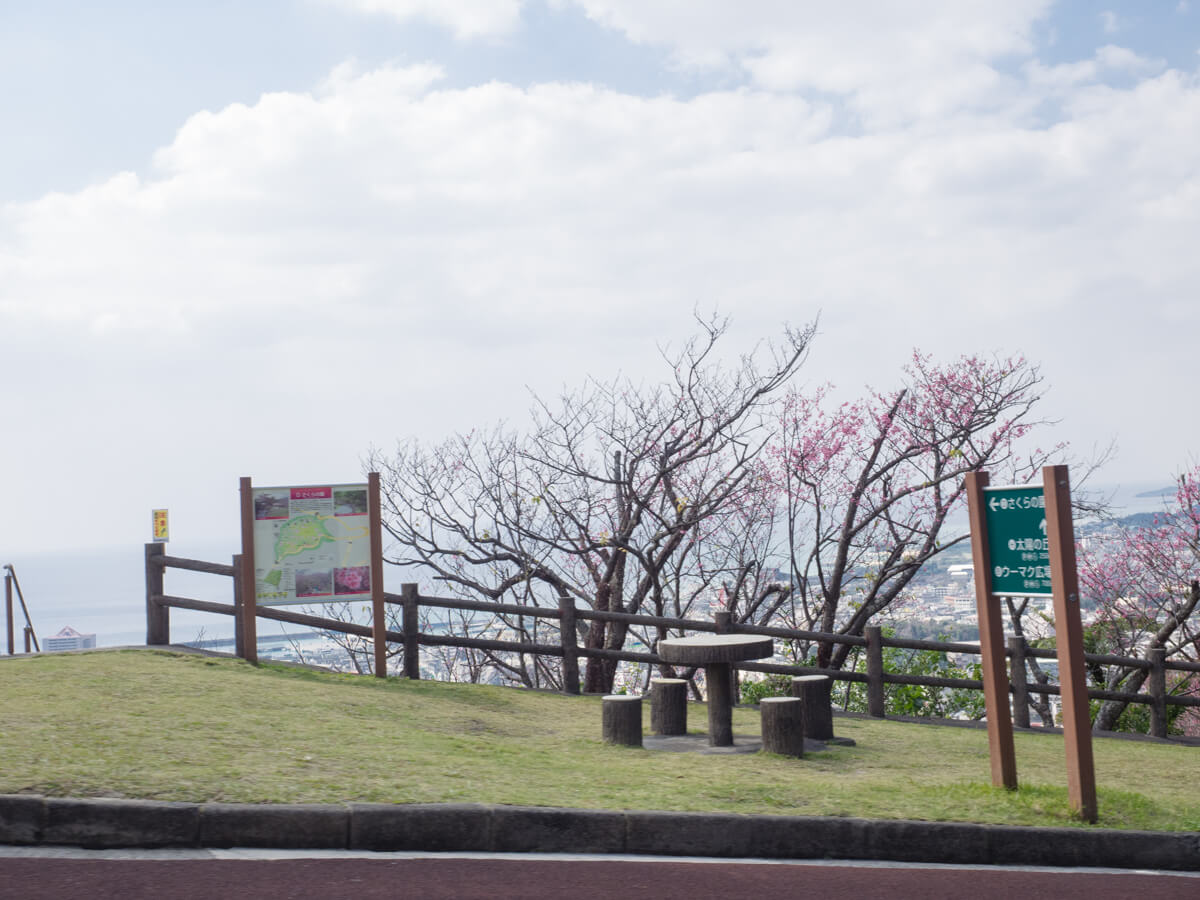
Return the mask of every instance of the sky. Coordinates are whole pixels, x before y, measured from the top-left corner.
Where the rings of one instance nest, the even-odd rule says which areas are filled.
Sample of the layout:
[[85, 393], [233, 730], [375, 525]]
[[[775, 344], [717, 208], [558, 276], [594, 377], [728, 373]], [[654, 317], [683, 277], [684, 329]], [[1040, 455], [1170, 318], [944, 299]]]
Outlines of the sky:
[[725, 359], [819, 316], [819, 332], [797, 386], [831, 383], [849, 396], [893, 386], [915, 347], [946, 361], [963, 354], [1022, 354], [1043, 367], [1048, 443], [1067, 440], [1081, 455], [1115, 440], [1106, 482], [1162, 484], [1200, 453], [1196, 352], [1200, 309], [1200, 3], [931, 0], [825, 3], [778, 0], [273, 0], [187, 4], [5, 0], [0, 5], [0, 474], [0, 561], [20, 564], [24, 554], [120, 547], [139, 555], [155, 508], [170, 509], [173, 554], [237, 553], [239, 476], [261, 485], [361, 481], [367, 451], [412, 438], [431, 441], [501, 420], [521, 428], [533, 393], [549, 397], [593, 377], [661, 378], [660, 346], [677, 346], [695, 332], [694, 310], [730, 316]]

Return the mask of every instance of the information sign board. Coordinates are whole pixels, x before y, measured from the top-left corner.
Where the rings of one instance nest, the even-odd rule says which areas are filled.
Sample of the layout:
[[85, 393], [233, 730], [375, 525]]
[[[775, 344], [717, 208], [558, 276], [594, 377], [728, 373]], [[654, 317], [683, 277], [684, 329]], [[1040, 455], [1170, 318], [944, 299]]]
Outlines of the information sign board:
[[1012, 486], [984, 487], [984, 506], [990, 563], [990, 593], [1001, 596], [1051, 597], [1050, 557], [1044, 491], [1043, 487]]
[[265, 605], [372, 600], [371, 532], [367, 484], [267, 487], [253, 489], [253, 545], [256, 604]]
[[169, 538], [168, 509], [154, 509], [152, 512], [152, 524], [153, 542], [162, 543], [168, 542]]

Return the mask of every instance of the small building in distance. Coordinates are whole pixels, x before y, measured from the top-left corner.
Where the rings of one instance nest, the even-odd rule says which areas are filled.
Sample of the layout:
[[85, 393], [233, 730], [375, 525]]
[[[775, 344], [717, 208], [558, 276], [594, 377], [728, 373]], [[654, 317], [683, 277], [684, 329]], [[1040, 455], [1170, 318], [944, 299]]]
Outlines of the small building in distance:
[[96, 648], [96, 634], [82, 634], [69, 626], [65, 626], [55, 635], [43, 639], [42, 646], [43, 651], [50, 652]]

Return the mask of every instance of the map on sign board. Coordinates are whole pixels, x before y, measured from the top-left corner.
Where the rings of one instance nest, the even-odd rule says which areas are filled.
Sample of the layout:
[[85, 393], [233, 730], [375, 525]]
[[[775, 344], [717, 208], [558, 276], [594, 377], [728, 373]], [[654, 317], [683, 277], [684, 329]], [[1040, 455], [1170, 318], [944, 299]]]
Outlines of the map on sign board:
[[991, 594], [1003, 596], [1052, 597], [1049, 548], [1043, 487], [984, 487], [984, 510], [991, 570]]
[[254, 488], [253, 493], [254, 517], [254, 558], [257, 605], [270, 605], [356, 601], [371, 598], [370, 527], [367, 484]]

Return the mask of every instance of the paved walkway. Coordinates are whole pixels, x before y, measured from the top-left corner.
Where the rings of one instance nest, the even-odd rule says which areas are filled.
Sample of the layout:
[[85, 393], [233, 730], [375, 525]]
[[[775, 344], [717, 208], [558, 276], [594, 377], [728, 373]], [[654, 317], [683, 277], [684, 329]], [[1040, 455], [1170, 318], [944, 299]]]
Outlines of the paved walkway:
[[218, 850], [206, 851], [85, 851], [72, 848], [21, 848], [0, 846], [0, 900], [44, 900], [71, 896], [203, 900], [221, 896], [288, 898], [423, 898], [531, 898], [655, 897], [661, 900], [694, 900], [751, 896], [845, 898], [891, 900], [898, 898], [947, 898], [979, 900], [1011, 900], [1015, 896], [1055, 898], [1061, 900], [1121, 900], [1140, 895], [1162, 900], [1191, 900], [1200, 894], [1200, 875], [1115, 870], [887, 865], [839, 862], [835, 864], [630, 857], [485, 856], [481, 855], [360, 854], [343, 852]]

